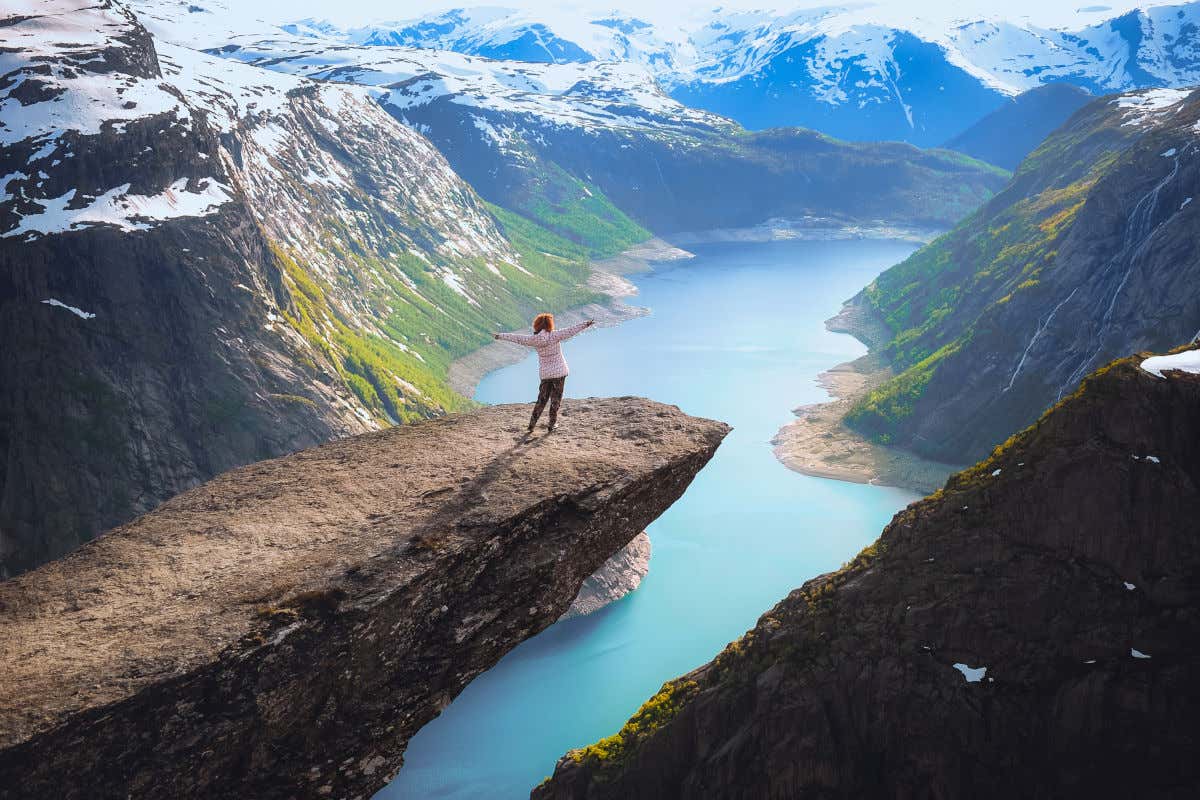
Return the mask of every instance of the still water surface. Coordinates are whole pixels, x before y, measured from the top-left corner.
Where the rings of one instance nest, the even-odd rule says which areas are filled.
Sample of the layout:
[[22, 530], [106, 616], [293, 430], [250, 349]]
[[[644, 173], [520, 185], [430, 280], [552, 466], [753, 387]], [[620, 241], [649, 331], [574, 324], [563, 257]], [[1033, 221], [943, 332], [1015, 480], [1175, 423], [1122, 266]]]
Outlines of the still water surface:
[[[653, 549], [649, 575], [634, 594], [588, 617], [557, 624], [517, 648], [468, 687], [447, 710], [411, 740], [402, 772], [376, 799], [517, 800], [552, 771], [556, 760], [567, 750], [613, 733], [664, 681], [706, 662], [795, 586], [811, 577], [838, 567], [875, 538], [893, 513], [916, 497], [906, 491], [801, 476], [776, 461], [768, 443], [796, 405], [826, 399], [814, 380], [821, 371], [866, 352], [854, 338], [826, 331], [823, 322], [881, 270], [903, 259], [915, 248], [907, 242], [867, 241], [720, 244], [692, 248], [697, 258], [633, 278], [641, 293], [634, 301], [653, 310], [651, 315], [613, 328], [589, 330], [563, 346], [572, 370], [565, 389], [568, 397], [640, 395], [677, 405], [689, 413], [727, 421], [735, 429], [680, 501], [649, 528]], [[492, 373], [480, 384], [476, 398], [489, 403], [532, 401], [537, 389], [536, 358]], [[570, 417], [564, 416], [562, 435], [569, 435]]]

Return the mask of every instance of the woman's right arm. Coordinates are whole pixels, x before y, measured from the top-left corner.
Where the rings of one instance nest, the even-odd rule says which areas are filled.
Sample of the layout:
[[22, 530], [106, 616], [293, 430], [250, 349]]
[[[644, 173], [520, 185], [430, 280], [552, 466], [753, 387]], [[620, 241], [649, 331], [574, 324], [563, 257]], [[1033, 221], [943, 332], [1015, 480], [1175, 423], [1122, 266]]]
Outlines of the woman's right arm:
[[493, 333], [494, 339], [512, 342], [521, 345], [529, 347], [535, 346], [534, 337], [531, 335], [508, 333]]

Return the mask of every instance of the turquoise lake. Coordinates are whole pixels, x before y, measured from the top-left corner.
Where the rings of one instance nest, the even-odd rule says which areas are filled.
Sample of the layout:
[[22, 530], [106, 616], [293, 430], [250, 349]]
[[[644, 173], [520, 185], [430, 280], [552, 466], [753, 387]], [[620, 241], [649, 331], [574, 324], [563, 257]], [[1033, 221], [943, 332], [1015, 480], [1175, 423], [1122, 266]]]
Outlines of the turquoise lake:
[[[680, 406], [686, 412], [727, 421], [735, 429], [680, 501], [649, 528], [653, 551], [649, 574], [634, 594], [590, 616], [557, 624], [517, 648], [477, 680], [411, 741], [401, 775], [375, 797], [385, 799], [518, 800], [550, 773], [563, 752], [611, 734], [666, 681], [709, 660], [791, 590], [810, 577], [837, 568], [874, 539], [895, 512], [917, 497], [906, 491], [803, 476], [784, 468], [774, 457], [769, 442], [795, 406], [827, 398], [814, 380], [821, 371], [866, 352], [853, 337], [826, 332], [823, 322], [878, 273], [916, 249], [904, 241], [856, 240], [721, 244], [693, 247], [696, 258], [632, 277], [641, 292], [632, 302], [651, 308], [651, 314], [616, 327], [589, 330], [563, 346], [572, 371], [566, 385], [567, 397], [641, 395]], [[536, 359], [491, 373], [480, 385], [476, 398], [489, 403], [533, 401], [537, 387]], [[569, 435], [570, 417], [564, 415], [561, 435]]]

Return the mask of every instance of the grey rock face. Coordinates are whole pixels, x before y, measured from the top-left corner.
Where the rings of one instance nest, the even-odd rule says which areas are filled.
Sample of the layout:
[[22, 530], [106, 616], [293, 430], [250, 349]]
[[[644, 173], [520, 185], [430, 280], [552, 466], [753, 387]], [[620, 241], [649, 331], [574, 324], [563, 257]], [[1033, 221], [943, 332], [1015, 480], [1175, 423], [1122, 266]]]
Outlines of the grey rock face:
[[632, 541], [606, 561], [603, 566], [584, 581], [577, 596], [561, 619], [567, 619], [592, 613], [624, 597], [638, 588], [643, 578], [648, 574], [651, 552], [651, 541], [643, 530]]

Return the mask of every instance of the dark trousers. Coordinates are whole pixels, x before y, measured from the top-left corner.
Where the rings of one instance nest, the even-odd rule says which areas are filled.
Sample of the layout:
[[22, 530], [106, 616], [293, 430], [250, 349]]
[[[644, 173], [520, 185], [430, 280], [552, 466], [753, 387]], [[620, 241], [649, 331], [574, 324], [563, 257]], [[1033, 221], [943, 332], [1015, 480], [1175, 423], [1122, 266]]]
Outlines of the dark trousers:
[[540, 383], [538, 397], [529, 424], [529, 431], [533, 430], [548, 401], [549, 403], [549, 427], [552, 431], [555, 426], [564, 391], [566, 376], [557, 378], [543, 379]]

